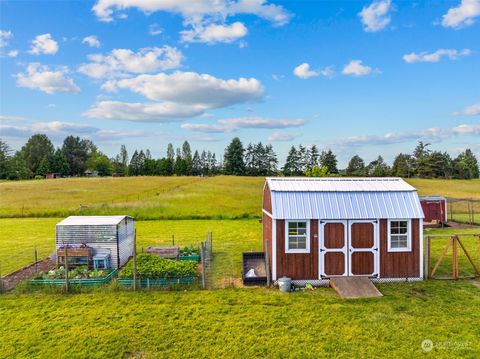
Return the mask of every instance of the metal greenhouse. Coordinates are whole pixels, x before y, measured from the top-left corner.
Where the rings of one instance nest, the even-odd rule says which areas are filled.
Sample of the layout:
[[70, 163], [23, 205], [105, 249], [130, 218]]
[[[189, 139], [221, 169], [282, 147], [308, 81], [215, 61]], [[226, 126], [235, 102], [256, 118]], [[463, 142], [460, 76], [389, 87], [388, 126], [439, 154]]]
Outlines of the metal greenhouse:
[[65, 246], [72, 249], [76, 246], [85, 245], [92, 249], [92, 261], [96, 258], [101, 258], [102, 263], [108, 263], [108, 266], [117, 269], [123, 266], [133, 254], [134, 240], [134, 218], [127, 216], [70, 216], [56, 225], [56, 245], [57, 251]]

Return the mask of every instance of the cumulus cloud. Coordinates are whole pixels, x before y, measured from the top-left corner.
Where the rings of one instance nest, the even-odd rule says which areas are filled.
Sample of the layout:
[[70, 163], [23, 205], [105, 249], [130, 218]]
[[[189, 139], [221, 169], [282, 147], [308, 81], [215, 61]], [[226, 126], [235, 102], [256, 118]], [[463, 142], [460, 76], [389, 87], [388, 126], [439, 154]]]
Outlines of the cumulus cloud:
[[133, 92], [141, 94], [150, 100], [174, 102], [184, 104], [194, 104], [203, 106], [207, 108], [216, 108], [229, 106], [234, 104], [257, 101], [261, 99], [264, 93], [263, 87], [257, 79], [253, 78], [244, 78], [225, 80], [206, 74], [200, 74], [192, 72], [176, 72], [172, 74], [161, 73], [154, 75], [140, 75], [136, 77], [127, 79], [117, 80], [115, 86], [121, 89], [128, 89]]
[[44, 54], [51, 55], [56, 54], [58, 50], [58, 44], [52, 37], [50, 33], [46, 33], [48, 34], [38, 35], [31, 43], [31, 48], [29, 53], [36, 55]]
[[42, 91], [48, 94], [61, 93], [76, 93], [80, 92], [80, 88], [76, 85], [72, 79], [68, 77], [68, 67], [59, 67], [55, 70], [51, 70], [46, 66], [36, 63], [30, 63], [25, 72], [16, 74], [16, 82], [18, 87], [23, 87]]
[[162, 11], [178, 14], [183, 17], [184, 21], [189, 24], [194, 23], [199, 23], [206, 18], [220, 19], [239, 14], [252, 14], [270, 21], [279, 26], [286, 24], [290, 20], [291, 16], [282, 6], [273, 4], [268, 4], [266, 0], [240, 0], [236, 1], [218, 0], [201, 0], [179, 1], [150, 1], [128, 0], [98, 0], [93, 7], [92, 10], [99, 20], [107, 22], [113, 21], [115, 12], [123, 11], [130, 8], [135, 8], [147, 14]]
[[460, 50], [450, 49], [439, 49], [434, 52], [430, 53], [424, 52], [418, 54], [413, 52], [409, 54], [403, 55], [403, 60], [408, 63], [425, 62], [439, 62], [443, 57], [447, 57], [451, 60], [455, 60], [461, 57], [469, 56], [471, 54], [471, 50], [467, 49]]
[[480, 115], [480, 104], [475, 104], [465, 108], [463, 111], [459, 112], [455, 112], [454, 115], [464, 115], [471, 116]]
[[13, 38], [13, 34], [11, 31], [1, 30], [0, 31], [0, 49], [7, 46], [9, 41], [9, 40]]
[[383, 29], [390, 23], [391, 19], [389, 12], [391, 9], [391, 1], [389, 0], [373, 1], [369, 6], [365, 6], [359, 14], [361, 21], [364, 26], [364, 31], [369, 32], [375, 32]]
[[307, 63], [303, 63], [295, 67], [293, 72], [295, 76], [296, 76], [302, 79], [306, 79], [319, 76], [319, 72], [310, 69], [310, 65]]
[[443, 15], [442, 20], [442, 25], [445, 27], [450, 27], [456, 29], [458, 29], [472, 25], [475, 21], [475, 18], [480, 16], [480, 0], [462, 0], [460, 4], [456, 7], [450, 8], [447, 13]]
[[270, 141], [291, 141], [296, 138], [301, 136], [301, 134], [299, 133], [279, 132], [273, 132], [272, 134], [268, 136], [267, 140]]
[[214, 124], [192, 124], [190, 123], [182, 124], [181, 127], [192, 131], [208, 133], [223, 133], [234, 132], [241, 129], [274, 129], [304, 126], [305, 120], [301, 119], [272, 119], [260, 117], [241, 117], [237, 118], [220, 119]]
[[137, 74], [154, 72], [158, 71], [175, 69], [180, 67], [183, 59], [182, 53], [174, 47], [166, 46], [161, 47], [144, 48], [135, 53], [129, 49], [115, 49], [106, 55], [99, 54], [89, 55], [88, 58], [90, 62], [79, 66], [78, 71], [90, 77], [98, 79], [112, 77], [123, 77], [129, 74]]
[[463, 124], [452, 128], [432, 128], [414, 131], [387, 133], [383, 135], [366, 135], [345, 137], [329, 143], [333, 145], [348, 146], [377, 145], [384, 145], [400, 143], [411, 141], [421, 140], [435, 142], [457, 136], [475, 136], [480, 135], [480, 125], [471, 125]]
[[91, 35], [84, 38], [83, 37], [82, 43], [84, 43], [91, 47], [98, 48], [102, 45], [101, 44], [96, 35]]
[[[347, 64], [346, 64], [341, 72], [345, 75], [349, 75], [358, 77], [367, 75], [375, 71], [370, 67], [365, 65], [364, 66], [361, 60], [352, 60]], [[379, 70], [375, 70], [377, 73], [378, 71]]]
[[213, 44], [221, 42], [226, 43], [231, 43], [247, 35], [248, 31], [244, 24], [240, 22], [235, 22], [230, 25], [216, 24], [210, 24], [205, 26], [201, 25], [194, 25], [192, 29], [186, 30], [180, 32], [183, 42], [191, 43], [198, 42], [202, 43]]
[[178, 121], [183, 119], [197, 116], [203, 113], [204, 107], [197, 105], [191, 105], [189, 106], [170, 102], [156, 103], [130, 103], [115, 101], [102, 101], [97, 103], [82, 115], [90, 118], [94, 118], [112, 120], [125, 120], [141, 122], [155, 122], [164, 123]]

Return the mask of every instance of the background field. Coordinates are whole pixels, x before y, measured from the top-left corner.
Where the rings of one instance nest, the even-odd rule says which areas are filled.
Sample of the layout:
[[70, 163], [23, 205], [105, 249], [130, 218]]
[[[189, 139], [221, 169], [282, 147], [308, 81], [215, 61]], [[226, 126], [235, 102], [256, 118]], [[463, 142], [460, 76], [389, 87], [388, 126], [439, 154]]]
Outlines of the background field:
[[[480, 289], [467, 280], [451, 281], [432, 281], [378, 285], [384, 295], [382, 299], [342, 301], [329, 287], [283, 295], [275, 289], [228, 288], [240, 285], [241, 252], [261, 249], [261, 225], [256, 217], [260, 213], [263, 179], [226, 177], [204, 178], [146, 178], [78, 179], [0, 183], [0, 217], [21, 216], [21, 206], [29, 202], [31, 207], [24, 207], [23, 214], [42, 218], [0, 218], [0, 270], [3, 274], [33, 262], [33, 247], [38, 248], [40, 258], [48, 255], [54, 250], [55, 224], [67, 214], [78, 214], [78, 203], [88, 204], [87, 213], [124, 213], [156, 220], [136, 221], [138, 250], [153, 244], [170, 244], [174, 233], [176, 245], [188, 245], [200, 242], [208, 231], [213, 231], [214, 260], [210, 280], [218, 290], [127, 292], [108, 287], [89, 293], [66, 295], [22, 292], [0, 295], [0, 358], [23, 357], [131, 357], [138, 358], [163, 357], [233, 357], [237, 358], [270, 357], [424, 357], [480, 357]], [[440, 194], [444, 190], [457, 197], [480, 196], [480, 181], [417, 180], [414, 184], [421, 194]], [[480, 248], [470, 235], [462, 239], [476, 260], [480, 262]], [[429, 230], [429, 234], [478, 233], [478, 228], [463, 229]], [[445, 239], [433, 241], [432, 256], [437, 257], [446, 243]], [[434, 349], [429, 354], [422, 351], [421, 344], [426, 338], [434, 341]], [[445, 274], [451, 271], [451, 257], [447, 256], [438, 273]], [[461, 274], [472, 274], [465, 258], [460, 256]], [[159, 220], [155, 218], [177, 218], [173, 220]]]
[[[0, 182], [0, 218], [13, 217], [63, 217], [76, 214], [129, 214], [138, 220], [147, 219], [221, 219], [260, 218], [261, 210], [261, 201], [264, 179], [260, 177], [234, 177], [218, 176], [216, 177], [138, 177], [114, 178], [78, 178], [47, 180], [8, 182]], [[440, 195], [457, 198], [467, 198], [480, 199], [480, 180], [464, 180], [406, 179], [410, 183], [416, 187], [420, 195]], [[466, 203], [455, 205], [455, 210], [460, 214], [467, 211]], [[480, 204], [478, 217], [480, 221]]]

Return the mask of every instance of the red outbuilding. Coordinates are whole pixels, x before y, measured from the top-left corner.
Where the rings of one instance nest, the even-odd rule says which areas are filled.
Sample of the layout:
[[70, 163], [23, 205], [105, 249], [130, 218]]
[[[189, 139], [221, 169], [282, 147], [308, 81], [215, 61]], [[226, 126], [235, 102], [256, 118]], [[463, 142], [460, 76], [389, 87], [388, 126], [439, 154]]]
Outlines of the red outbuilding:
[[439, 196], [420, 196], [420, 201], [425, 217], [425, 222], [434, 223], [445, 223], [448, 221], [447, 212], [447, 202], [446, 198]]
[[309, 283], [316, 285], [328, 284], [330, 278], [336, 276], [366, 276], [376, 281], [392, 281], [421, 280], [423, 276], [423, 213], [416, 189], [400, 178], [266, 178], [263, 194], [263, 213], [262, 218], [264, 251], [268, 250], [272, 279], [275, 281], [284, 276], [291, 278], [294, 284], [302, 285]]

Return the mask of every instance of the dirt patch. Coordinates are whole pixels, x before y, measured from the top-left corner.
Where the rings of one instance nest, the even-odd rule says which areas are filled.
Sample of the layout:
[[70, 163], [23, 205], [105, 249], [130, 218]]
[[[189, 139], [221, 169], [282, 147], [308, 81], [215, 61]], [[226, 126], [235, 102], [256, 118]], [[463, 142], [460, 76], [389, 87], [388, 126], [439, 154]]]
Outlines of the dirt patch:
[[[3, 290], [7, 291], [12, 289], [16, 287], [19, 283], [25, 280], [30, 279], [40, 272], [45, 272], [55, 268], [57, 262], [50, 258], [46, 258], [38, 262], [36, 266], [32, 264], [16, 271], [1, 278], [1, 281], [3, 286]], [[35, 270], [37, 266], [37, 272]]]
[[448, 221], [445, 227], [448, 228], [459, 228], [457, 229], [466, 228], [475, 228], [475, 227], [479, 228], [479, 226], [477, 225], [468, 224], [451, 221]]

